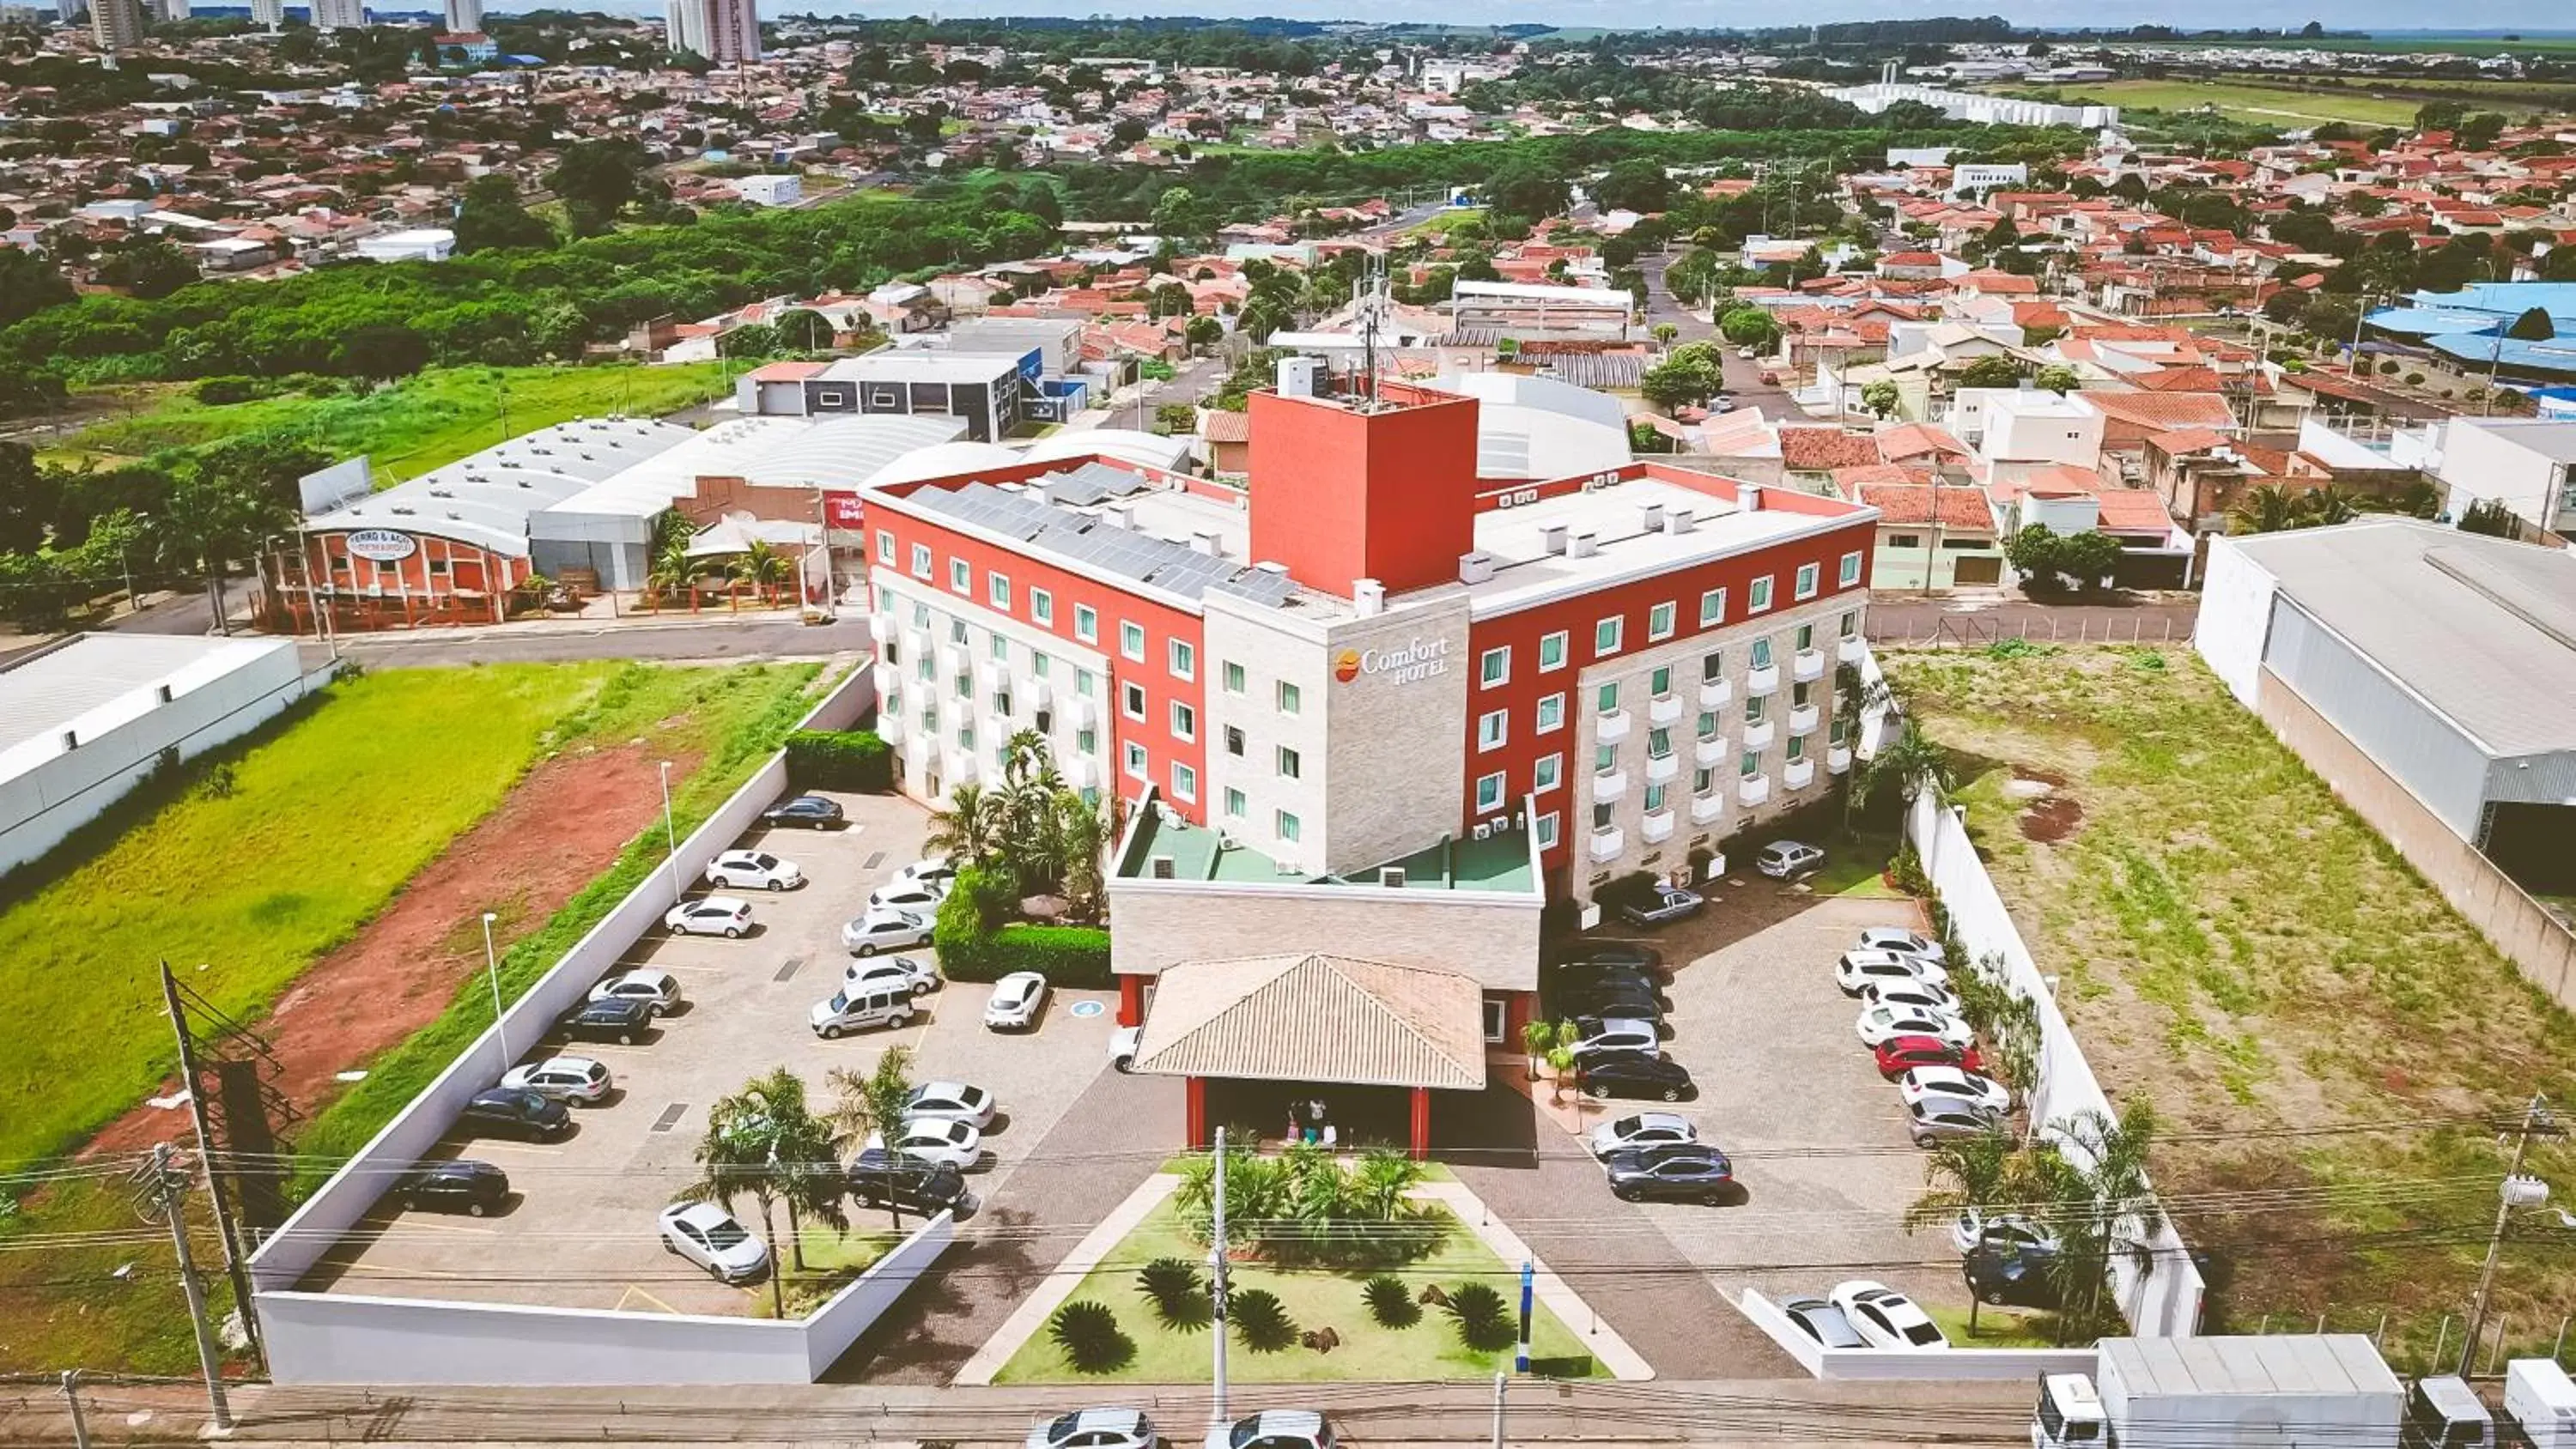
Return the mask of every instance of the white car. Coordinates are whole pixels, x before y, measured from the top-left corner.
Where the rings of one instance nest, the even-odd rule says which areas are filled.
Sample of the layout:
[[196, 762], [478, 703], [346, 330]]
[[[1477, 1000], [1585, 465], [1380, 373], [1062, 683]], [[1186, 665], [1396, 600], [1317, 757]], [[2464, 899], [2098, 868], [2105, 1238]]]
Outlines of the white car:
[[646, 1004], [649, 1015], [659, 1018], [680, 1004], [681, 994], [679, 983], [670, 973], [639, 968], [613, 975], [597, 983], [588, 994], [588, 1001], [599, 1001], [616, 998], [641, 1000]]
[[[975, 1166], [981, 1157], [981, 1131], [975, 1126], [953, 1119], [923, 1118], [906, 1120], [897, 1128], [891, 1148], [905, 1155], [930, 1162], [950, 1164], [964, 1171]], [[886, 1151], [889, 1145], [884, 1133], [871, 1134], [863, 1150], [874, 1152]]]
[[1960, 1100], [1996, 1114], [2009, 1112], [2011, 1105], [2011, 1092], [2002, 1083], [1985, 1075], [1947, 1066], [1922, 1066], [1907, 1070], [1897, 1080], [1902, 1099], [1908, 1106], [1927, 1097], [1946, 1097]]
[[1887, 951], [1856, 950], [1844, 953], [1838, 960], [1836, 971], [1837, 982], [1846, 995], [1857, 995], [1873, 981], [1922, 981], [1937, 986], [1946, 986], [1949, 978], [1945, 967], [1923, 959]]
[[955, 865], [946, 856], [937, 856], [915, 861], [901, 868], [896, 872], [894, 880], [920, 882], [936, 886], [944, 892], [951, 886], [957, 873]]
[[733, 897], [717, 895], [680, 903], [664, 916], [664, 926], [674, 935], [721, 935], [727, 938], [739, 938], [750, 930], [753, 921], [749, 902]]
[[1654, 1022], [1642, 1019], [1580, 1017], [1574, 1023], [1577, 1034], [1574, 1048], [1578, 1054], [1590, 1054], [1608, 1051], [1635, 1051], [1653, 1054], [1660, 1052], [1660, 1039]]
[[612, 1074], [605, 1065], [592, 1059], [575, 1056], [554, 1056], [538, 1062], [515, 1067], [503, 1075], [499, 1084], [503, 1088], [532, 1091], [553, 1099], [595, 1104], [607, 1095], [613, 1086]]
[[927, 917], [934, 916], [949, 891], [947, 884], [898, 879], [879, 889], [870, 896], [868, 906], [870, 911], [887, 910], [909, 911]]
[[1605, 1158], [1615, 1151], [1665, 1145], [1694, 1143], [1698, 1140], [1695, 1124], [1681, 1115], [1665, 1112], [1643, 1112], [1603, 1123], [1595, 1128], [1587, 1143], [1595, 1158]]
[[1790, 879], [1814, 870], [1824, 862], [1824, 852], [1817, 847], [1792, 840], [1781, 840], [1765, 845], [1757, 854], [1755, 862], [1757, 870], [1764, 875], [1777, 879]]
[[1269, 1410], [1208, 1430], [1203, 1449], [1336, 1449], [1337, 1437], [1320, 1412], [1309, 1410]]
[[1023, 1029], [1032, 1025], [1046, 998], [1049, 985], [1042, 974], [1030, 971], [1008, 973], [996, 982], [983, 1016], [983, 1024], [990, 1029]]
[[1124, 1408], [1094, 1408], [1069, 1412], [1031, 1428], [1026, 1438], [1025, 1449], [1155, 1449], [1157, 1438], [1153, 1422], [1141, 1411]]
[[2054, 1253], [2058, 1245], [2057, 1236], [2036, 1220], [2020, 1214], [1999, 1214], [1987, 1216], [1972, 1208], [1960, 1213], [1951, 1223], [1949, 1233], [1951, 1243], [1962, 1256], [1970, 1254], [1982, 1240], [2014, 1248], [2033, 1247]]
[[1132, 1071], [1134, 1059], [1141, 1040], [1141, 1027], [1122, 1027], [1113, 1032], [1109, 1046], [1109, 1053], [1112, 1067], [1118, 1072], [1125, 1073]]
[[855, 994], [864, 994], [874, 989], [900, 987], [915, 998], [939, 987], [943, 983], [934, 968], [910, 957], [896, 957], [885, 960], [864, 960], [851, 962], [845, 969], [843, 987]]
[[846, 1033], [880, 1027], [899, 1027], [909, 1022], [913, 1014], [911, 993], [892, 987], [869, 991], [842, 990], [809, 1009], [809, 1028], [824, 1040], [836, 1039]]
[[906, 1120], [957, 1120], [979, 1129], [988, 1127], [996, 1114], [998, 1103], [991, 1093], [976, 1086], [950, 1081], [934, 1081], [916, 1086], [906, 1098], [904, 1116]]
[[1874, 980], [1863, 986], [1859, 995], [1864, 1004], [1909, 1006], [1954, 1015], [1963, 1015], [1959, 998], [1944, 987], [1915, 979], [1899, 980]]
[[1884, 1005], [1864, 1007], [1856, 1023], [1856, 1030], [1863, 1045], [1875, 1047], [1892, 1037], [1906, 1035], [1931, 1036], [1958, 1051], [1974, 1044], [1975, 1031], [1962, 1020], [1950, 1014], [1918, 1008]]
[[1835, 1285], [1828, 1297], [1870, 1347], [1886, 1349], [1945, 1349], [1950, 1346], [1940, 1328], [1910, 1298], [1873, 1280], [1852, 1280]]
[[871, 908], [863, 915], [846, 923], [841, 932], [842, 945], [854, 955], [869, 956], [879, 951], [928, 945], [934, 932], [930, 917], [903, 910]]
[[660, 1233], [667, 1249], [689, 1260], [727, 1284], [755, 1281], [768, 1269], [768, 1253], [763, 1243], [720, 1207], [711, 1203], [678, 1203], [664, 1209], [659, 1216]]
[[775, 892], [794, 888], [803, 884], [804, 878], [797, 864], [763, 851], [746, 849], [724, 851], [709, 863], [703, 876], [709, 885], [720, 890], [736, 887], [760, 888]]
[[1868, 927], [1861, 931], [1855, 950], [1860, 951], [1894, 952], [1941, 961], [1946, 954], [1941, 944], [1911, 930], [1889, 927]]

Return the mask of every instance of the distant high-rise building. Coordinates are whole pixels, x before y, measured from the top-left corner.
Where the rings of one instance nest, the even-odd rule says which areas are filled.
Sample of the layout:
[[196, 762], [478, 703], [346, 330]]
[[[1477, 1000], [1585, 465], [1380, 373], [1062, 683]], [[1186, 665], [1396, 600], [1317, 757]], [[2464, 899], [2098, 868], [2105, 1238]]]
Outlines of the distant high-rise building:
[[756, 0], [666, 0], [666, 29], [669, 47], [676, 52], [698, 55], [721, 64], [760, 59], [759, 21]]
[[281, 28], [284, 18], [284, 0], [251, 0], [250, 11], [254, 23], [273, 30]]
[[444, 13], [447, 34], [479, 34], [482, 30], [482, 0], [444, 0]]
[[188, 20], [191, 14], [191, 0], [151, 0], [147, 12], [162, 22], [180, 22]]
[[60, 22], [66, 25], [79, 23], [88, 16], [90, 7], [87, 0], [56, 0], [56, 7]]
[[364, 0], [312, 0], [312, 21], [316, 28], [325, 31], [347, 28], [363, 28], [366, 24]]
[[703, 11], [699, 0], [665, 0], [666, 47], [675, 54], [704, 54], [705, 44]]
[[112, 54], [129, 51], [139, 46], [145, 29], [146, 17], [140, 0], [93, 0], [90, 15], [94, 35], [98, 46]]

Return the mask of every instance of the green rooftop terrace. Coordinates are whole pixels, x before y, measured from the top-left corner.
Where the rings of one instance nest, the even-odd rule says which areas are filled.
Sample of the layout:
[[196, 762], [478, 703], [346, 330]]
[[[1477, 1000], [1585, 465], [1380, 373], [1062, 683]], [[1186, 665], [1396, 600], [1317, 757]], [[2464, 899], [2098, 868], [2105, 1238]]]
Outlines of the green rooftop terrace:
[[[1346, 875], [1282, 872], [1274, 858], [1208, 829], [1148, 807], [1141, 809], [1115, 873], [1117, 879], [1381, 888], [1383, 870], [1401, 869], [1406, 890], [1535, 894], [1539, 889], [1528, 832], [1520, 827], [1499, 828], [1481, 839], [1444, 837], [1416, 851]], [[1157, 866], [1158, 858], [1169, 860], [1168, 872]]]

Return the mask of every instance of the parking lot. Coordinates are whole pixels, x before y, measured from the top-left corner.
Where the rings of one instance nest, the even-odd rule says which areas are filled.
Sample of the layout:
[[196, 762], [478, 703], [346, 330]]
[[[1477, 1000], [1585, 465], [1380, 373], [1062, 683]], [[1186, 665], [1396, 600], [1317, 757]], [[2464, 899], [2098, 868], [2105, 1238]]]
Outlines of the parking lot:
[[[691, 1154], [705, 1127], [707, 1105], [782, 1063], [804, 1078], [817, 1111], [829, 1105], [825, 1072], [843, 1066], [865, 1074], [890, 1044], [913, 1050], [912, 1080], [964, 1080], [995, 1093], [1002, 1112], [987, 1133], [985, 1161], [967, 1179], [977, 1199], [988, 1199], [1106, 1063], [1114, 993], [1055, 991], [1033, 1031], [1001, 1035], [980, 1024], [989, 986], [952, 983], [921, 999], [908, 1025], [824, 1041], [808, 1028], [808, 1008], [834, 991], [849, 960], [837, 933], [872, 891], [921, 854], [926, 817], [916, 804], [895, 796], [841, 795], [847, 826], [831, 831], [756, 828], [741, 841], [798, 863], [807, 884], [790, 892], [748, 891], [756, 928], [740, 940], [652, 933], [625, 952], [621, 966], [666, 971], [678, 979], [685, 1003], [636, 1044], [511, 1043], [523, 1063], [560, 1051], [603, 1061], [616, 1076], [616, 1090], [598, 1106], [574, 1106], [575, 1131], [549, 1144], [452, 1133], [433, 1155], [490, 1161], [508, 1173], [513, 1193], [501, 1213], [483, 1218], [380, 1207], [301, 1284], [306, 1289], [654, 1312], [766, 1313], [766, 1286], [727, 1287], [662, 1248], [655, 1217], [698, 1173]], [[885, 1230], [885, 1214], [853, 1208], [855, 1231]], [[745, 1196], [736, 1212], [757, 1234], [756, 1204]], [[1076, 1015], [1078, 1002], [1099, 1003], [1098, 1014]], [[890, 953], [930, 960], [929, 947]], [[783, 1210], [778, 1224], [783, 1254], [788, 1230]], [[708, 894], [691, 879], [687, 895]]]

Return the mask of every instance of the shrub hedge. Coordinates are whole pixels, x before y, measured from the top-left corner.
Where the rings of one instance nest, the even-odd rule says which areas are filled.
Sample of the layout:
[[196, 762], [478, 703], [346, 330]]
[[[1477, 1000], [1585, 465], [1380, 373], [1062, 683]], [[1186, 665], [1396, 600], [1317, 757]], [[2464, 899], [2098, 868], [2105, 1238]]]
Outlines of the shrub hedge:
[[882, 793], [892, 789], [892, 748], [873, 731], [834, 731], [802, 730], [791, 733], [786, 742], [790, 784], [798, 788], [815, 788]]
[[1056, 986], [1101, 988], [1112, 985], [1109, 933], [1104, 928], [1007, 921], [1015, 903], [1008, 882], [998, 873], [971, 867], [961, 870], [935, 921], [933, 942], [943, 973], [953, 981], [989, 982], [1016, 971], [1036, 971]]

